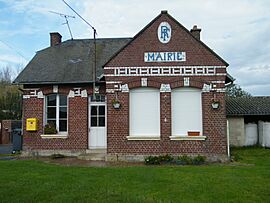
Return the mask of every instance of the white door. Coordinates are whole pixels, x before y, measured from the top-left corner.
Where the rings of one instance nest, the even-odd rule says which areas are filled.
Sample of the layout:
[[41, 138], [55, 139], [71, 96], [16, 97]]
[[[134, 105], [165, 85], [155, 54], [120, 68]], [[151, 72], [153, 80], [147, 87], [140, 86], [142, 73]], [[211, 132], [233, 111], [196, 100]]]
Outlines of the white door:
[[90, 127], [89, 138], [89, 149], [103, 149], [107, 148], [107, 141], [106, 122], [106, 103], [104, 102], [91, 102], [90, 100], [89, 111], [89, 123]]

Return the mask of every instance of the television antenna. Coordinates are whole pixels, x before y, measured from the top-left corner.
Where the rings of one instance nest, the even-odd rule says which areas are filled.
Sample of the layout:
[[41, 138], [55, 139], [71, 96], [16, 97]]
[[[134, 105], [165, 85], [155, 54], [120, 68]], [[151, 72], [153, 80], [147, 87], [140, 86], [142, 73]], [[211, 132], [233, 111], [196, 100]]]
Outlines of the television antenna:
[[68, 28], [70, 35], [70, 36], [73, 41], [73, 38], [71, 30], [69, 25], [68, 18], [75, 18], [75, 16], [73, 16], [65, 14], [52, 11], [48, 11], [54, 14], [56, 14], [62, 17], [64, 17], [66, 22], [62, 24], [62, 25], [66, 24]]
[[80, 18], [93, 30], [94, 47], [94, 67], [92, 71], [93, 79], [93, 96], [94, 100], [96, 98], [95, 95], [96, 79], [96, 38], [97, 32], [95, 28], [88, 22], [76, 11], [64, 0], [62, 0], [65, 5], [67, 6]]

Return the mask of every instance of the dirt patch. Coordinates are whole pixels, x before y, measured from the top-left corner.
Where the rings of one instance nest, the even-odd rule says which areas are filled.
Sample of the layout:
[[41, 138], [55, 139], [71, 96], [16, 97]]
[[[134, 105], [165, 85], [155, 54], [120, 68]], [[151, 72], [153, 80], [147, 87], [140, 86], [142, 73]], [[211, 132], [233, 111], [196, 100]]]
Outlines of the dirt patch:
[[53, 159], [49, 157], [39, 157], [35, 158], [20, 158], [18, 159], [30, 160], [28, 159], [35, 160], [39, 160], [44, 162], [47, 163], [59, 165], [68, 166], [73, 166], [92, 167], [120, 167], [139, 166], [143, 166], [144, 164], [145, 163], [141, 163], [135, 162], [137, 163], [127, 162], [113, 162], [99, 161], [95, 161], [81, 160], [75, 157], [69, 157]]

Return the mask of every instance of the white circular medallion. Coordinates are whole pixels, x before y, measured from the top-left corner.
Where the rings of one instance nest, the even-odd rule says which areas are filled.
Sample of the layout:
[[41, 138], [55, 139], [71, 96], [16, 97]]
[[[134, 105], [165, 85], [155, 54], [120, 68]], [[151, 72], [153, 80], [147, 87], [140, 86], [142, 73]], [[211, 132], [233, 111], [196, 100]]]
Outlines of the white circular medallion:
[[171, 38], [172, 30], [170, 24], [167, 22], [161, 22], [159, 26], [157, 31], [158, 33], [158, 38], [161, 43], [167, 43], [169, 42]]

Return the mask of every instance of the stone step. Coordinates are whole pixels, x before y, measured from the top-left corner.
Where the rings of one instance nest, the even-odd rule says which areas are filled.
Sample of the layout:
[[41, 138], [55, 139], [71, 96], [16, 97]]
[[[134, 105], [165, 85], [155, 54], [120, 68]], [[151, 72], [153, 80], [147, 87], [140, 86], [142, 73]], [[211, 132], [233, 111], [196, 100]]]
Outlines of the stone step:
[[95, 153], [93, 154], [97, 153], [106, 154], [107, 153], [107, 149], [87, 149], [86, 152], [86, 154], [92, 154]]
[[78, 159], [84, 160], [97, 161], [105, 161], [105, 158], [107, 154], [107, 150], [105, 149], [87, 149], [86, 152], [78, 156]]
[[92, 161], [105, 161], [106, 154], [82, 154], [84, 155], [80, 155], [79, 154], [78, 159]]

